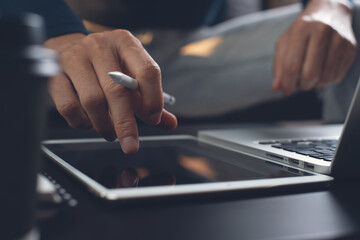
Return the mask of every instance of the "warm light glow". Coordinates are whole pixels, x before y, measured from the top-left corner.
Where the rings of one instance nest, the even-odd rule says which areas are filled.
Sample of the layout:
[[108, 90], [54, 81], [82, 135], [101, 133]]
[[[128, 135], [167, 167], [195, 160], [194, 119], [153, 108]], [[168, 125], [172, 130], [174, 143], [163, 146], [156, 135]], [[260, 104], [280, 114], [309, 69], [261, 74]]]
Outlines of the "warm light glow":
[[204, 177], [211, 179], [216, 179], [217, 174], [216, 173], [209, 165], [205, 158], [198, 157], [180, 156], [178, 160], [179, 164], [183, 167]]
[[136, 36], [140, 41], [143, 45], [147, 45], [151, 43], [153, 41], [154, 35], [152, 32], [148, 31], [149, 32], [146, 32], [142, 34], [137, 34]]
[[141, 179], [145, 178], [145, 177], [149, 176], [149, 171], [147, 169], [143, 168], [137, 168], [136, 171], [138, 175], [138, 178]]
[[[116, 30], [113, 28], [105, 26], [86, 20], [82, 20], [85, 27], [89, 32], [93, 32], [94, 33], [98, 32], [111, 31]], [[153, 41], [154, 35], [152, 32], [148, 31], [147, 32], [135, 35], [140, 41], [143, 45], [147, 45], [151, 43]]]
[[91, 22], [87, 20], [83, 20], [83, 23], [85, 27], [89, 32], [93, 32], [93, 33], [98, 32], [111, 31], [115, 29], [113, 28], [107, 27], [102, 25]]
[[208, 57], [213, 54], [213, 53], [218, 46], [223, 41], [222, 37], [218, 36], [216, 36], [192, 43], [189, 44], [185, 46], [181, 49], [181, 54], [185, 56], [193, 56], [204, 57]]

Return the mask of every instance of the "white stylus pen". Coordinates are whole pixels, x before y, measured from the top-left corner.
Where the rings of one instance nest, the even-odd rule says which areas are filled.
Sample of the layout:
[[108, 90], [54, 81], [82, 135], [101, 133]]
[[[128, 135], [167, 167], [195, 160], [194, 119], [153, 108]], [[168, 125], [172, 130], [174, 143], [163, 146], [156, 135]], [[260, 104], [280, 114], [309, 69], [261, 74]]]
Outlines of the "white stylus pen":
[[[115, 82], [124, 86], [132, 90], [139, 90], [139, 87], [138, 82], [136, 79], [132, 78], [129, 76], [120, 72], [114, 71], [116, 72], [109, 72], [108, 74], [114, 82]], [[175, 97], [163, 92], [164, 102], [165, 104], [174, 105], [176, 100], [175, 101]]]

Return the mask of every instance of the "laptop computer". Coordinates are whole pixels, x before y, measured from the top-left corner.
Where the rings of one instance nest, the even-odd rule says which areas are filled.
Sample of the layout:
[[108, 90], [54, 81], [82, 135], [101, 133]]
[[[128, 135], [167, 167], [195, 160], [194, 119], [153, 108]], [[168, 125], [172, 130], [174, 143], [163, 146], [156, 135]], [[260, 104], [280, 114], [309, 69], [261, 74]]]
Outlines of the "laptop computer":
[[337, 179], [342, 178], [360, 178], [360, 107], [360, 82], [358, 84], [344, 124], [296, 127], [273, 127], [249, 128], [209, 130], [200, 131], [198, 135], [199, 139], [214, 142], [248, 153], [263, 157], [289, 165], [298, 167], [319, 173], [329, 174]]

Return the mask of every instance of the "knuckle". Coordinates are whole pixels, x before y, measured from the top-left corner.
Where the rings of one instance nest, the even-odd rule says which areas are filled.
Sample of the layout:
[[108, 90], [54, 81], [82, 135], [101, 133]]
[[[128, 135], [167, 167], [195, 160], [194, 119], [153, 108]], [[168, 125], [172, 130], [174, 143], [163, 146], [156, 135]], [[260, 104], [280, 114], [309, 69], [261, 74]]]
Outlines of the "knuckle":
[[104, 106], [105, 104], [105, 98], [103, 94], [101, 93], [98, 93], [94, 94], [89, 94], [82, 97], [80, 99], [81, 104], [82, 104], [85, 109], [99, 109], [99, 108]]
[[92, 49], [98, 50], [102, 51], [100, 50], [104, 49], [108, 47], [108, 42], [105, 36], [105, 34], [101, 33], [94, 33], [89, 35], [83, 40], [85, 45]]
[[133, 135], [135, 131], [136, 133], [136, 129], [135, 125], [136, 125], [135, 121], [132, 120], [134, 119], [127, 117], [122, 117], [117, 119], [116, 119], [113, 124], [117, 132], [122, 136], [126, 136]]
[[113, 97], [120, 98], [124, 97], [129, 95], [129, 91], [125, 87], [121, 86], [118, 84], [111, 81], [107, 81], [103, 86], [103, 90], [105, 94], [105, 95], [109, 95]]
[[61, 53], [59, 57], [59, 61], [62, 66], [72, 65], [73, 64], [77, 62], [78, 62], [80, 54], [78, 49], [76, 48], [71, 48]]
[[[150, 117], [156, 114], [160, 114], [163, 108], [160, 104], [153, 104], [151, 105], [145, 106], [145, 110], [146, 116]], [[149, 118], [149, 121], [154, 120]], [[151, 124], [153, 123], [148, 122]]]
[[124, 29], [118, 29], [113, 31], [113, 33], [117, 36], [122, 39], [123, 44], [125, 44], [129, 46], [130, 47], [135, 45], [136, 46], [140, 46], [142, 45], [140, 41], [129, 31]]
[[57, 105], [57, 109], [62, 116], [66, 118], [72, 117], [77, 114], [78, 110], [79, 110], [79, 106], [78, 106], [77, 102], [69, 101], [70, 102], [65, 102]]
[[150, 83], [153, 83], [158, 84], [161, 80], [161, 70], [158, 64], [153, 61], [143, 65], [140, 69], [139, 67], [138, 74], [137, 72], [136, 76], [138, 79], [143, 79]]
[[118, 30], [114, 30], [113, 32], [124, 37], [127, 37], [132, 38], [133, 36], [130, 31], [123, 29], [116, 29]]

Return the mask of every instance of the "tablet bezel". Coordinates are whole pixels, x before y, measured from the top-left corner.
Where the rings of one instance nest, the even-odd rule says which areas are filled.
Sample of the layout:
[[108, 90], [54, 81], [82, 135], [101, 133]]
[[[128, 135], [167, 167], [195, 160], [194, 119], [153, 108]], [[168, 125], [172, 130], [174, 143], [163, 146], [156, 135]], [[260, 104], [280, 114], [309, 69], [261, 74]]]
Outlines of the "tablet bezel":
[[[272, 189], [283, 187], [290, 187], [294, 186], [309, 185], [317, 183], [326, 186], [332, 182], [333, 178], [329, 176], [311, 172], [295, 167], [291, 167], [292, 169], [310, 173], [310, 176], [299, 176], [280, 178], [267, 179], [247, 180], [234, 181], [211, 183], [203, 183], [182, 185], [166, 186], [156, 186], [136, 188], [116, 189], [108, 189], [68, 163], [45, 146], [54, 144], [89, 143], [102, 143], [107, 142], [103, 139], [95, 138], [89, 139], [71, 139], [47, 140], [42, 142], [41, 149], [46, 156], [68, 172], [82, 183], [93, 193], [102, 199], [110, 201], [153, 198], [163, 197], [182, 196], [192, 194], [199, 194], [234, 191], [246, 191]], [[234, 149], [222, 146], [217, 144], [202, 140], [190, 135], [167, 135], [165, 136], [150, 136], [140, 137], [140, 141], [180, 140], [186, 140], [190, 139], [234, 152], [237, 152], [269, 162], [279, 165], [284, 165], [277, 162], [263, 158]]]

